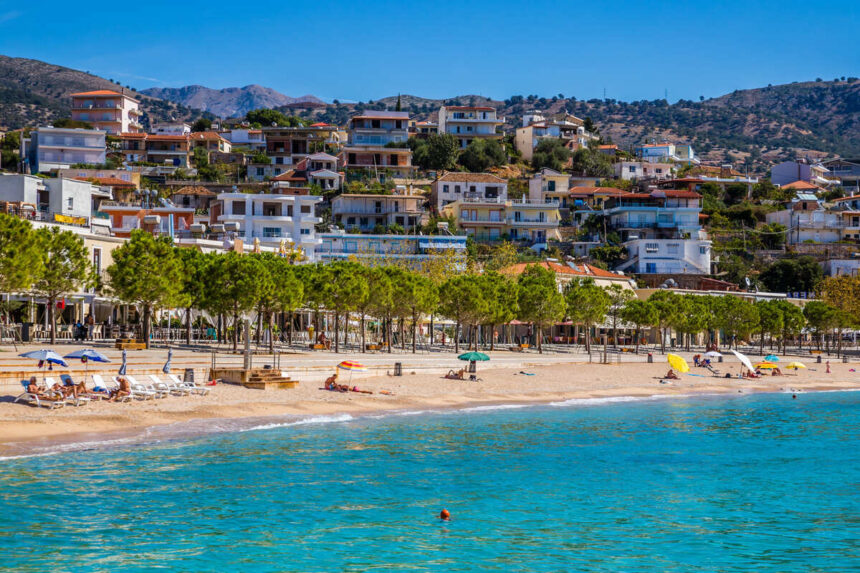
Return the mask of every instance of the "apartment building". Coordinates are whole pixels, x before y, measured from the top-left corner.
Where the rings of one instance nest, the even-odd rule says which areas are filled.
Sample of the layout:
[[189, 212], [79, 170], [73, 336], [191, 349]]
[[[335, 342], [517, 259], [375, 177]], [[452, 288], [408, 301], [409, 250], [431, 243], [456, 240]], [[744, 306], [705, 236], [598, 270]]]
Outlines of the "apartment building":
[[533, 203], [553, 203], [560, 207], [568, 207], [567, 203], [570, 187], [570, 176], [548, 168], [543, 168], [530, 178], [529, 183], [529, 201]]
[[664, 179], [669, 179], [673, 177], [675, 166], [671, 163], [665, 163], [646, 161], [621, 161], [614, 164], [615, 177], [625, 180], [654, 179], [659, 180]]
[[506, 239], [526, 243], [536, 248], [544, 247], [548, 239], [558, 239], [559, 215], [558, 209], [554, 204], [522, 202], [475, 197], [461, 199], [445, 205], [441, 211], [443, 216], [454, 218], [458, 228], [478, 241], [493, 241]]
[[496, 109], [491, 107], [473, 106], [442, 106], [438, 113], [438, 132], [453, 135], [458, 139], [461, 148], [465, 148], [475, 139], [495, 139], [500, 140], [504, 135], [498, 130], [504, 123], [504, 118], [498, 118]]
[[838, 199], [828, 206], [813, 193], [799, 193], [791, 200], [786, 209], [766, 214], [767, 223], [778, 223], [787, 227], [786, 242], [790, 245], [797, 245], [807, 243], [860, 243], [860, 196]]
[[446, 205], [465, 198], [474, 199], [481, 199], [487, 201], [503, 202], [507, 200], [508, 194], [507, 180], [488, 173], [445, 172], [431, 184], [431, 203], [438, 212]]
[[388, 227], [392, 225], [397, 225], [409, 232], [414, 232], [426, 221], [426, 213], [423, 206], [426, 198], [416, 195], [382, 195], [360, 194], [342, 194], [332, 199], [332, 218], [349, 231], [369, 232], [379, 227]]
[[45, 173], [60, 169], [68, 168], [75, 164], [86, 164], [103, 165], [106, 160], [106, 131], [70, 128], [40, 127], [30, 133], [30, 137], [21, 139], [21, 146], [20, 155], [25, 168], [30, 173]]
[[320, 123], [305, 127], [267, 127], [262, 129], [262, 134], [265, 140], [265, 152], [274, 166], [287, 166], [291, 167], [308, 155], [319, 152], [337, 151], [343, 144], [341, 133], [337, 127]]
[[313, 253], [320, 242], [315, 233], [315, 225], [322, 221], [315, 214], [315, 205], [323, 199], [317, 196], [237, 193], [220, 193], [210, 208], [210, 226], [237, 223], [239, 228], [234, 236], [249, 244], [257, 240], [263, 246], [278, 247], [284, 242], [302, 249], [310, 260], [314, 259]]
[[245, 147], [253, 151], [266, 151], [266, 140], [262, 129], [256, 129], [243, 128], [239, 129], [233, 129], [226, 131], [220, 133], [226, 139], [235, 147]]
[[785, 185], [797, 181], [802, 181], [823, 187], [831, 186], [838, 183], [838, 179], [834, 177], [826, 167], [819, 163], [806, 160], [796, 160], [792, 161], [784, 161], [771, 167], [771, 182], [776, 185]]
[[125, 94], [110, 90], [98, 90], [72, 94], [72, 119], [89, 123], [95, 128], [112, 135], [117, 135], [121, 133], [139, 133], [143, 131], [143, 127], [141, 123], [142, 113], [139, 108], [139, 101]]
[[828, 177], [838, 179], [841, 186], [847, 190], [856, 194], [860, 191], [860, 158], [845, 158], [841, 159], [834, 159], [822, 162], [822, 166], [828, 170]]
[[190, 135], [192, 132], [192, 127], [188, 124], [184, 122], [160, 122], [162, 123], [157, 123], [151, 126], [150, 131], [151, 133], [161, 135]]
[[412, 268], [419, 268], [424, 264], [440, 256], [451, 256], [456, 269], [465, 265], [467, 236], [432, 235], [352, 234], [342, 231], [318, 234], [321, 243], [316, 252], [317, 259], [323, 262], [342, 260], [358, 260], [366, 263], [383, 265], [395, 263], [403, 263]]
[[132, 133], [124, 133], [119, 136], [122, 155], [125, 161], [130, 164], [142, 162], [156, 164], [173, 168], [187, 168], [190, 164], [189, 157], [191, 153], [191, 135], [175, 135]]
[[209, 131], [203, 132], [195, 132], [188, 135], [190, 142], [192, 152], [198, 148], [204, 149], [209, 155], [218, 153], [227, 154], [231, 153], [232, 147], [231, 142], [223, 137], [217, 132]]
[[669, 142], [645, 144], [633, 149], [636, 156], [644, 161], [652, 163], [676, 163], [697, 164], [700, 162], [696, 155], [694, 150], [690, 144], [677, 144]]
[[67, 178], [43, 178], [30, 175], [10, 174], [1, 174], [0, 179], [0, 201], [29, 206], [26, 210], [30, 219], [34, 220], [82, 226], [89, 226], [92, 215], [102, 200], [110, 199], [110, 192], [90, 182]]
[[348, 130], [348, 142], [341, 155], [341, 163], [348, 172], [371, 172], [380, 179], [384, 179], [387, 173], [400, 177], [409, 176], [413, 170], [411, 149], [404, 147], [386, 147], [388, 143], [405, 144], [408, 138], [409, 115], [405, 112], [379, 111], [366, 111], [350, 119]]
[[137, 201], [132, 203], [120, 202], [104, 202], [99, 209], [107, 215], [110, 221], [110, 231], [113, 236], [124, 238], [129, 238], [133, 230], [143, 230], [155, 236], [169, 236], [176, 237], [188, 233], [194, 223], [195, 208], [191, 207]]
[[628, 259], [615, 269], [639, 274], [662, 275], [702, 275], [711, 273], [711, 241], [704, 239], [637, 239], [627, 241], [624, 245], [627, 251]]
[[572, 151], [586, 146], [595, 136], [585, 130], [581, 119], [569, 114], [557, 114], [549, 117], [545, 117], [537, 112], [533, 112], [523, 116], [523, 126], [516, 129], [514, 142], [517, 149], [525, 160], [531, 161], [534, 155], [534, 151], [543, 139], [557, 139], [566, 147]]
[[338, 158], [325, 153], [316, 153], [306, 157], [297, 163], [294, 168], [288, 170], [281, 174], [271, 178], [272, 188], [286, 194], [310, 194], [311, 186], [318, 185], [322, 191], [334, 191], [342, 189], [343, 174], [338, 171]]

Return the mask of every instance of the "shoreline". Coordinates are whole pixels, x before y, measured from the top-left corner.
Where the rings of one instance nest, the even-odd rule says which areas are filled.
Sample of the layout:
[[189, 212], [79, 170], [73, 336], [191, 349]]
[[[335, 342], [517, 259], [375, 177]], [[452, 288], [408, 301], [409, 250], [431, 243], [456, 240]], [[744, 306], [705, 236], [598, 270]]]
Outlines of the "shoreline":
[[[0, 402], [0, 460], [122, 445], [146, 444], [164, 440], [189, 439], [211, 434], [393, 415], [412, 415], [427, 412], [538, 406], [561, 402], [582, 400], [583, 404], [658, 399], [762, 393], [849, 391], [860, 389], [860, 377], [855, 373], [836, 371], [825, 380], [815, 371], [788, 377], [770, 377], [754, 380], [745, 379], [685, 376], [668, 384], [661, 383], [659, 373], [665, 371], [665, 365], [645, 364], [581, 365], [575, 369], [591, 376], [573, 378], [570, 365], [548, 365], [531, 368], [533, 377], [503, 369], [486, 369], [478, 374], [490, 383], [446, 380], [435, 374], [407, 375], [399, 379], [383, 376], [354, 380], [363, 387], [377, 392], [373, 395], [332, 393], [315, 389], [319, 384], [305, 382], [303, 390], [260, 391], [227, 385], [216, 386], [209, 397], [176, 397], [155, 401], [115, 404], [100, 403], [51, 411]], [[395, 396], [380, 395], [378, 390], [396, 386]], [[11, 420], [1, 414], [12, 412]]]

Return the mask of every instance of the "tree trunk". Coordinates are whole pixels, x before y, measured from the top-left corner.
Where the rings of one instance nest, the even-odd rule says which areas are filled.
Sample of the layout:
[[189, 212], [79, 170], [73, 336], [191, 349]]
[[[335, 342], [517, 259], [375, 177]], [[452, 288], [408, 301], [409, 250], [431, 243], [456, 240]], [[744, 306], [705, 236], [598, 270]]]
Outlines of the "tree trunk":
[[454, 337], [455, 341], [455, 353], [459, 355], [459, 341], [460, 323], [459, 319], [456, 321]]
[[490, 351], [494, 351], [495, 347], [495, 324], [491, 322], [490, 327], [490, 337], [491, 335]]
[[258, 308], [257, 314], [256, 337], [255, 336], [256, 341], [256, 345], [259, 346], [261, 342], [262, 322], [262, 309]]
[[542, 354], [542, 328], [540, 324], [537, 324], [536, 327], [535, 331], [537, 336], [537, 343], [539, 354]]
[[617, 316], [613, 315], [613, 348], [617, 348]]
[[635, 331], [636, 340], [635, 341], [635, 352], [638, 356], [639, 347], [640, 343], [640, 328], [638, 325]]
[[238, 312], [234, 311], [233, 316], [233, 330], [232, 345], [232, 349], [234, 352], [237, 351], [238, 343], [239, 326], [238, 321]]
[[417, 313], [415, 307], [413, 307], [412, 311], [412, 353], [414, 354], [416, 353], [417, 337]]
[[224, 333], [224, 320], [223, 313], [219, 313], [217, 323], [217, 341], [220, 345], [224, 339], [223, 337]]
[[660, 328], [661, 334], [661, 353], [665, 355], [665, 342], [667, 329], [664, 327]]
[[406, 347], [405, 340], [405, 319], [401, 317], [399, 323], [399, 333], [401, 346], [401, 350], [405, 351]]
[[434, 315], [435, 314], [431, 313], [430, 318], [429, 342], [429, 344], [431, 349], [434, 342]]
[[366, 354], [366, 334], [365, 319], [365, 315], [362, 311], [360, 322], [361, 336], [361, 352]]
[[344, 321], [343, 342], [344, 346], [348, 351], [348, 343], [349, 321], [350, 314], [348, 311], [344, 313]]
[[268, 314], [269, 338], [269, 352], [274, 354], [274, 335], [275, 315], [274, 311]]
[[191, 344], [192, 332], [192, 319], [191, 315], [192, 313], [192, 309], [189, 305], [186, 310], [186, 342], [189, 346]]
[[336, 312], [335, 313], [334, 340], [335, 344], [334, 345], [335, 353], [339, 353], [339, 338], [340, 332], [339, 327], [340, 313]]
[[290, 311], [289, 315], [288, 334], [288, 345], [291, 346], [293, 341], [293, 331], [294, 319], [295, 319], [294, 315], [294, 311]]
[[392, 346], [393, 346], [391, 338], [392, 336], [392, 324], [391, 326], [392, 320], [390, 316], [386, 320], [385, 330], [386, 328], [387, 337], [386, 342], [389, 355], [392, 353]]
[[149, 304], [145, 304], [144, 309], [142, 330], [145, 342], [146, 349], [150, 349], [150, 338], [151, 340], [150, 331], [151, 308]]

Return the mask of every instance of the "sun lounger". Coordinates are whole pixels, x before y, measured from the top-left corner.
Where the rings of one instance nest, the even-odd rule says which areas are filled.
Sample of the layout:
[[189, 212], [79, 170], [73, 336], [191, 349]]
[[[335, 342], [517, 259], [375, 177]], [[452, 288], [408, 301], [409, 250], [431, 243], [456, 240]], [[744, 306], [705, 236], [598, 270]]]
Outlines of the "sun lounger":
[[202, 395], [206, 395], [210, 392], [210, 388], [199, 386], [189, 382], [186, 382], [179, 377], [175, 374], [167, 374], [168, 378], [178, 385], [188, 388], [191, 392], [196, 393]]
[[22, 380], [21, 383], [25, 390], [25, 392], [18, 396], [14, 401], [16, 404], [19, 400], [26, 399], [28, 404], [34, 404], [38, 407], [45, 407], [51, 409], [60, 408], [65, 406], [65, 401], [52, 399], [50, 398], [26, 391], [29, 386], [29, 382], [26, 380]]
[[152, 399], [161, 398], [169, 395], [169, 391], [156, 390], [152, 385], [146, 385], [139, 382], [131, 375], [126, 375], [125, 377], [128, 381], [130, 386], [132, 395], [141, 399]]
[[[58, 393], [62, 400], [68, 404], [76, 406], [86, 405], [90, 400], [85, 397], [65, 396], [62, 394], [62, 390], [52, 390]], [[54, 378], [48, 376], [45, 380], [47, 388], [51, 390], [59, 385]], [[59, 384], [60, 387], [66, 388], [65, 384]]]
[[[119, 389], [119, 384], [115, 382], [115, 379], [112, 380], [114, 384], [113, 385], [107, 384], [100, 374], [93, 374], [92, 376], [95, 387], [99, 387], [103, 388], [110, 393]], [[117, 397], [117, 401], [128, 402], [132, 400], [132, 395], [127, 395], [125, 396]]]
[[154, 386], [157, 388], [164, 389], [173, 394], [178, 395], [187, 395], [191, 393], [190, 388], [179, 386], [173, 380], [163, 381], [157, 374], [150, 374], [149, 377], [152, 381]]

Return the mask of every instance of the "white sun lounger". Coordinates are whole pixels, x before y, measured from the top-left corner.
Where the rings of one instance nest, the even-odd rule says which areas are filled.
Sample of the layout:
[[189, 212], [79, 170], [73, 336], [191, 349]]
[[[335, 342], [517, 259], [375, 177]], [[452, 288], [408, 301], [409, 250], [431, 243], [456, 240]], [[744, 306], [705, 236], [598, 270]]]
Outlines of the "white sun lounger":
[[169, 393], [182, 396], [188, 395], [190, 393], [190, 389], [186, 387], [178, 385], [173, 380], [163, 381], [157, 374], [150, 374], [149, 376], [156, 388], [162, 388], [168, 391]]
[[[70, 405], [78, 406], [85, 405], [89, 403], [90, 399], [85, 397], [78, 397], [71, 396], [67, 397], [63, 397], [62, 400]], [[49, 390], [58, 384], [55, 379], [51, 377], [47, 377], [45, 380], [46, 385]], [[59, 384], [59, 386], [64, 386], [63, 384]]]
[[210, 388], [195, 385], [195, 384], [182, 380], [178, 375], [174, 374], [167, 374], [168, 378], [172, 380], [176, 384], [189, 389], [191, 392], [196, 393], [202, 395], [206, 395], [210, 392]]
[[151, 399], [160, 398], [168, 394], [149, 386], [140, 383], [132, 375], [126, 375], [125, 377], [128, 381], [131, 389], [132, 395], [141, 399]]
[[17, 396], [13, 403], [17, 403], [19, 400], [26, 399], [28, 404], [34, 404], [38, 407], [45, 407], [49, 409], [61, 408], [66, 405], [65, 401], [59, 400], [46, 399], [44, 396], [39, 396], [38, 394], [32, 393], [26, 391], [29, 385], [29, 381], [23, 379], [21, 383], [25, 390], [21, 395]]

